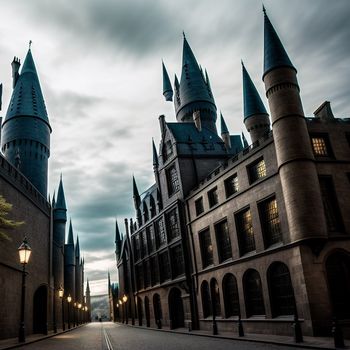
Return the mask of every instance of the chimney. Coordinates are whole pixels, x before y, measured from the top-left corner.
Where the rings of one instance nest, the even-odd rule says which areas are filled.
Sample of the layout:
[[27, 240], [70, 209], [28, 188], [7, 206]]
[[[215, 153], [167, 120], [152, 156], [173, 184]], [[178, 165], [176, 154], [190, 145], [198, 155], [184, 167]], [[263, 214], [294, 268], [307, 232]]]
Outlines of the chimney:
[[165, 129], [165, 117], [164, 115], [160, 115], [159, 117], [159, 121], [161, 133], [162, 137], [163, 136]]
[[19, 76], [20, 61], [19, 58], [15, 57], [14, 58], [11, 64], [12, 68], [12, 73], [13, 85], [13, 89], [14, 89], [18, 80]]

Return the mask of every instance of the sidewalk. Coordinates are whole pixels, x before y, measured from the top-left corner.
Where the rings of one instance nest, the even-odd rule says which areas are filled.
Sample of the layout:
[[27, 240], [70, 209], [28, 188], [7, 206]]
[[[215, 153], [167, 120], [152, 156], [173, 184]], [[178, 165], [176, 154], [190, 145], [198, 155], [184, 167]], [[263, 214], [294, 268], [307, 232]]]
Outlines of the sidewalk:
[[58, 329], [56, 334], [52, 331], [48, 331], [47, 335], [38, 334], [34, 334], [26, 336], [26, 340], [24, 343], [20, 343], [19, 344], [17, 336], [16, 338], [12, 338], [1, 340], [0, 341], [0, 350], [11, 349], [13, 349], [24, 345], [29, 344], [45, 339], [61, 334], [68, 332], [83, 326], [85, 325], [80, 325], [78, 326], [70, 329], [66, 329], [64, 332], [62, 329]]
[[[199, 336], [223, 339], [229, 339], [241, 341], [248, 341], [260, 343], [273, 344], [283, 346], [287, 346], [299, 348], [330, 350], [335, 350], [333, 338], [325, 337], [316, 337], [304, 336], [303, 343], [295, 343], [292, 335], [290, 336], [283, 336], [266, 334], [247, 334], [243, 337], [239, 337], [234, 334], [226, 332], [218, 335], [213, 335], [207, 331], [195, 330], [190, 332], [185, 328], [183, 328], [172, 330], [168, 328], [159, 329], [153, 328], [147, 328], [143, 326], [133, 326], [129, 324], [127, 325], [120, 323], [121, 325], [140, 328], [147, 329], [155, 331], [176, 333]], [[350, 339], [346, 339], [348, 340], [344, 340], [345, 344], [345, 349], [350, 349]]]

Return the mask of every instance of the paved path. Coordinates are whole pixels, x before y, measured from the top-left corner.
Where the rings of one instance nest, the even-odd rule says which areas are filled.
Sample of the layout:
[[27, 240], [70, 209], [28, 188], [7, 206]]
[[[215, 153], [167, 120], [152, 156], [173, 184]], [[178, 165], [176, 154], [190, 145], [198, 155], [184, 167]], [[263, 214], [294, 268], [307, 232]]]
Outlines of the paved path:
[[104, 323], [92, 323], [72, 331], [25, 346], [19, 347], [19, 349], [34, 350], [55, 350], [59, 349], [70, 350], [76, 350], [81, 349], [88, 350], [92, 349], [97, 350], [187, 350], [225, 350], [229, 349], [246, 350], [254, 349], [263, 350], [275, 350], [280, 349], [291, 350], [297, 348], [286, 346], [281, 347], [276, 345], [262, 344], [251, 342], [223, 339], [173, 333], [156, 331], [135, 327], [130, 327], [123, 325], [108, 322]]

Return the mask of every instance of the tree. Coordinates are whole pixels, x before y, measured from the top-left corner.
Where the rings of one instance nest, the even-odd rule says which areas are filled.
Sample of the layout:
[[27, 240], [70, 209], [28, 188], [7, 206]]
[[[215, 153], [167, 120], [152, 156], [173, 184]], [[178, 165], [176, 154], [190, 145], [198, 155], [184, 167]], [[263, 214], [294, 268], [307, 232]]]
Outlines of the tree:
[[0, 239], [3, 239], [10, 240], [10, 238], [7, 234], [6, 232], [7, 230], [16, 228], [23, 224], [24, 222], [15, 221], [7, 218], [7, 215], [11, 212], [12, 208], [12, 204], [8, 203], [5, 198], [1, 195], [0, 196]]

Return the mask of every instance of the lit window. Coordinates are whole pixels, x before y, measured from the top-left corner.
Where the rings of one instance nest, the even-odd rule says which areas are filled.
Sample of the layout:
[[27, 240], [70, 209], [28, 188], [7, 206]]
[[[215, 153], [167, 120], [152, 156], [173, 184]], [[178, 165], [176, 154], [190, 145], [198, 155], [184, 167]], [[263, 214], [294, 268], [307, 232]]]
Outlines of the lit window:
[[238, 179], [237, 174], [231, 176], [224, 181], [225, 187], [226, 197], [230, 197], [233, 194], [239, 191]]
[[328, 156], [329, 154], [326, 141], [324, 137], [311, 137], [313, 150], [315, 156]]
[[247, 253], [255, 250], [255, 242], [251, 213], [249, 208], [237, 214], [236, 215], [236, 223], [241, 255], [243, 255]]
[[202, 261], [202, 267], [204, 268], [208, 266], [213, 264], [213, 250], [210, 233], [209, 229], [206, 229], [206, 230], [199, 233], [199, 237], [201, 253]]
[[228, 225], [227, 220], [225, 220], [215, 225], [215, 229], [219, 258], [220, 263], [232, 257], [232, 251], [230, 238], [228, 229]]
[[264, 159], [259, 159], [259, 160], [248, 166], [248, 171], [250, 183], [252, 183], [266, 176], [266, 167]]

